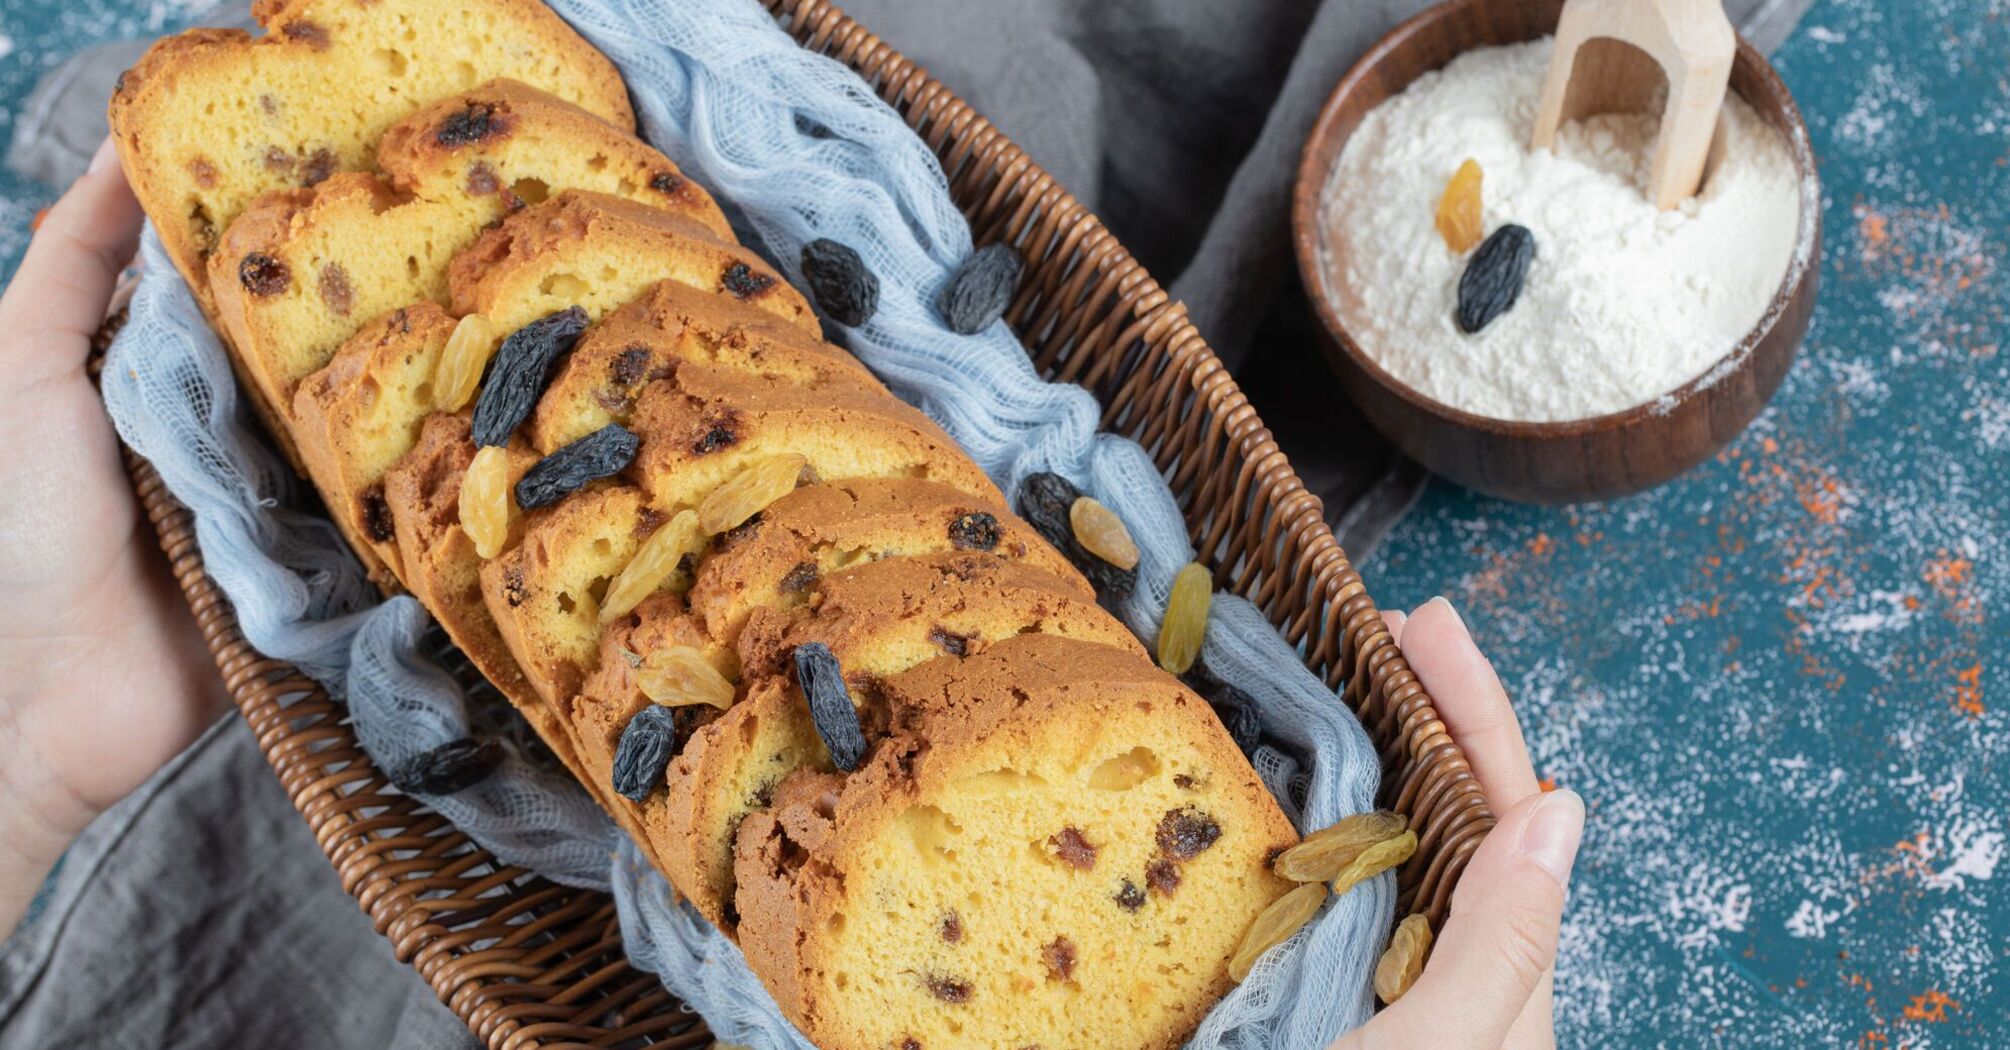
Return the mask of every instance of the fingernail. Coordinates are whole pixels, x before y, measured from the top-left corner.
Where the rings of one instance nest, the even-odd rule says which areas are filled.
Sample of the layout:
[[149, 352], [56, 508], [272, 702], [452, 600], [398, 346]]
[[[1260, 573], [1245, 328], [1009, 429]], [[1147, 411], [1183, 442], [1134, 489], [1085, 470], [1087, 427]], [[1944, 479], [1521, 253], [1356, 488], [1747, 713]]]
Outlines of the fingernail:
[[116, 147], [113, 139], [107, 136], [95, 153], [87, 168], [87, 174], [94, 174], [109, 163], [116, 163]]
[[1520, 852], [1554, 877], [1560, 885], [1566, 886], [1580, 845], [1585, 813], [1582, 798], [1570, 789], [1559, 789], [1545, 794], [1525, 823], [1521, 831]]

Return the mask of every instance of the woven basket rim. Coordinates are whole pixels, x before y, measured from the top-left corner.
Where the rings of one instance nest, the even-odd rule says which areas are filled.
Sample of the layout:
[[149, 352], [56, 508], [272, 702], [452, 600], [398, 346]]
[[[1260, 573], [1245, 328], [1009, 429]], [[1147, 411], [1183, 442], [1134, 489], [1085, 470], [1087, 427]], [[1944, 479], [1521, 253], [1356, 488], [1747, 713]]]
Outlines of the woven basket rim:
[[[1458, 875], [1494, 820], [1465, 759], [1386, 629], [1359, 576], [1266, 427], [1176, 303], [1085, 208], [997, 129], [949, 90], [826, 0], [762, 0], [800, 45], [844, 61], [935, 147], [978, 244], [1000, 239], [1042, 248], [1028, 271], [1052, 271], [1017, 298], [1007, 317], [1048, 377], [1087, 385], [1105, 403], [1104, 427], [1139, 439], [1169, 473], [1197, 550], [1216, 553], [1216, 584], [1252, 599], [1359, 716], [1384, 758], [1383, 804], [1412, 816], [1420, 848], [1399, 873], [1400, 907], [1442, 922]], [[396, 792], [359, 746], [343, 708], [296, 668], [253, 651], [201, 558], [191, 517], [142, 458], [124, 450], [134, 488], [242, 716], [348, 891], [394, 948], [490, 1048], [704, 1046], [711, 1040], [705, 1026], [654, 978], [627, 965], [611, 903], [603, 894], [566, 888], [500, 862], [419, 802]], [[100, 355], [124, 319], [120, 314], [99, 333]]]

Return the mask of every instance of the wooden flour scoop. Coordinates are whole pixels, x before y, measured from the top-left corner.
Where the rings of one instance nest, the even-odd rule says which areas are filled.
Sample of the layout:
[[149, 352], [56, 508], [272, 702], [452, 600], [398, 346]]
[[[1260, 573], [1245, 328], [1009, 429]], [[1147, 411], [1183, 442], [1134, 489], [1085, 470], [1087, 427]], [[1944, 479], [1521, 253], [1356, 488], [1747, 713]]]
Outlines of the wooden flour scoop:
[[1566, 0], [1555, 38], [1555, 46], [1531, 138], [1531, 148], [1551, 148], [1560, 123], [1600, 113], [1661, 111], [1661, 121], [1648, 194], [1659, 209], [1668, 210], [1698, 191], [1706, 170], [1736, 49], [1736, 36], [1719, 0]]

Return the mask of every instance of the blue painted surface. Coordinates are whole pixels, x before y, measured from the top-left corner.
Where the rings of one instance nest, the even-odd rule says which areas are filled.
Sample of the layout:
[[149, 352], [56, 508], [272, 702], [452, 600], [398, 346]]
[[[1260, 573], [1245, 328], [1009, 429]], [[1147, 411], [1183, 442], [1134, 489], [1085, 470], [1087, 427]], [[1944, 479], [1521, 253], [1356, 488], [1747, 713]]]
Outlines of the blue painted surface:
[[1811, 338], [1774, 404], [1730, 451], [1686, 477], [1645, 496], [1568, 510], [1509, 506], [1438, 483], [1362, 569], [1381, 602], [1404, 608], [1442, 591], [1461, 605], [1520, 706], [1540, 774], [1585, 795], [1591, 810], [1558, 972], [1563, 1045], [1948, 1047], [2010, 1045], [2010, 992], [2003, 984], [2010, 929], [2002, 862], [2006, 827], [2006, 651], [2010, 651], [2010, 356], [2005, 355], [2005, 238], [2010, 219], [2009, 5], [1999, 2], [1821, 2], [1776, 59], [1808, 119], [1823, 166], [1828, 254]]
[[[2010, 4], [2003, 0], [1823, 0], [1777, 58], [1809, 119], [1824, 168], [1829, 245], [1822, 296], [1805, 356], [1759, 423], [1723, 457], [1659, 491], [1612, 504], [1558, 510], [1505, 505], [1440, 484], [1362, 568], [1389, 607], [1413, 605], [1442, 590], [1460, 602], [1522, 707], [1540, 774], [1585, 793], [1593, 810], [1559, 968], [1559, 1029], [1564, 1045], [2010, 1046], [2010, 993], [2002, 985], [2010, 922], [1999, 875], [2006, 833], [2005, 599], [2010, 596], [2010, 358], [2005, 357], [2004, 247], [2010, 220]], [[0, 134], [38, 75], [61, 56], [92, 41], [169, 32], [189, 20], [190, 5], [0, 0]], [[0, 172], [0, 275], [11, 275], [46, 190]]]

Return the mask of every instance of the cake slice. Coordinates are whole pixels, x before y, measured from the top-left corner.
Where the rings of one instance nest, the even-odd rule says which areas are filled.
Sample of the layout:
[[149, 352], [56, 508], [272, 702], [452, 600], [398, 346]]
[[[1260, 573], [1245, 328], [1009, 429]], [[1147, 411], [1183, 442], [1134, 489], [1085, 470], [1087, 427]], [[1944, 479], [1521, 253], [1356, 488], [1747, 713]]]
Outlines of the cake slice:
[[804, 604], [819, 578], [861, 563], [891, 557], [924, 555], [958, 550], [959, 524], [985, 520], [998, 536], [987, 553], [1043, 571], [1077, 599], [1094, 602], [1094, 592], [1062, 555], [995, 498], [981, 498], [940, 482], [906, 478], [840, 480], [798, 489], [772, 504], [762, 515], [758, 527], [711, 554], [699, 565], [688, 598], [692, 610], [712, 636], [732, 643], [756, 609], [771, 608], [785, 610]]
[[[738, 662], [751, 690], [730, 711], [692, 732], [669, 768], [663, 802], [642, 820], [673, 883], [706, 917], [729, 932], [737, 921], [732, 878], [734, 833], [747, 815], [767, 805], [776, 786], [796, 769], [833, 769], [800, 690], [787, 682], [792, 655], [800, 644], [822, 642], [837, 656], [869, 723], [882, 723], [888, 713], [874, 704], [875, 683], [932, 660], [973, 656], [1002, 639], [1046, 633], [1093, 642], [1146, 656], [1127, 628], [1061, 577], [986, 553], [952, 551], [868, 562], [830, 575], [808, 586], [805, 601], [785, 609], [758, 608], [736, 640]], [[620, 731], [639, 704], [631, 670], [606, 659], [574, 710], [584, 764], [592, 771], [610, 762]]]
[[612, 422], [629, 423], [640, 394], [649, 383], [670, 378], [687, 363], [782, 381], [813, 390], [841, 384], [860, 389], [884, 390], [877, 380], [847, 352], [817, 339], [772, 313], [674, 281], [662, 281], [592, 326], [557, 367], [527, 427], [534, 445], [547, 449], [563, 446]]
[[409, 308], [394, 310], [370, 323], [344, 345], [330, 363], [301, 384], [293, 400], [294, 438], [301, 460], [333, 517], [380, 587], [389, 588], [405, 577], [391, 505], [385, 494], [384, 475], [418, 443], [420, 432], [431, 410], [430, 387], [439, 358], [457, 322], [434, 302], [422, 301]]
[[256, 38], [240, 30], [197, 29], [161, 40], [121, 77], [110, 104], [110, 122], [127, 176], [175, 263], [207, 308], [206, 261], [222, 234], [255, 197], [266, 191], [315, 185], [336, 172], [368, 168], [386, 129], [426, 104], [502, 76], [513, 77], [630, 132], [635, 124], [625, 88], [611, 63], [538, 0], [465, 0], [448, 11], [425, 0], [261, 0], [251, 10], [267, 33]]
[[649, 205], [601, 193], [569, 190], [512, 214], [455, 258], [448, 270], [451, 310], [458, 315], [481, 313], [503, 331], [512, 331], [542, 316], [577, 305], [597, 316], [641, 296], [650, 286], [667, 279], [767, 310], [820, 339], [821, 326], [807, 300], [752, 251], [717, 239], [703, 224]]
[[325, 364], [367, 321], [422, 301], [447, 301], [449, 262], [497, 220], [556, 189], [579, 188], [625, 193], [635, 207], [673, 211], [709, 240], [731, 241], [731, 232], [717, 206], [660, 153], [585, 111], [516, 82], [500, 81], [450, 96], [415, 113], [386, 132], [378, 153], [385, 177], [359, 172], [338, 173], [314, 187], [260, 196], [229, 226], [209, 261], [209, 280], [220, 324], [263, 395], [282, 409], [292, 404], [299, 381]]
[[782, 781], [771, 809], [747, 817], [738, 834], [736, 870], [740, 946], [788, 1017], [825, 1050], [878, 1050], [889, 1047], [1178, 1047], [1231, 982], [1226, 965], [1256, 916], [1290, 886], [1269, 871], [1269, 859], [1298, 836], [1203, 700], [1132, 651], [1067, 638], [1029, 635], [1005, 639], [969, 659], [932, 661], [880, 684], [896, 731], [849, 777], [803, 770]]

